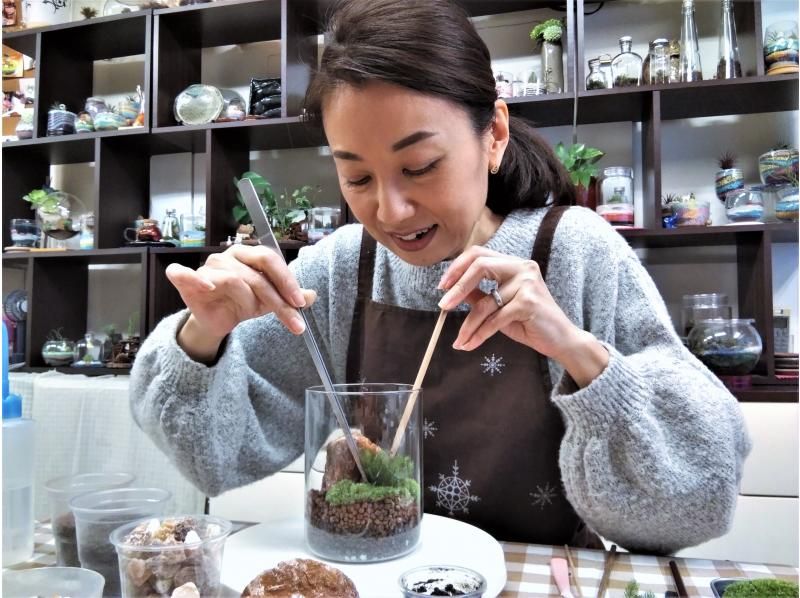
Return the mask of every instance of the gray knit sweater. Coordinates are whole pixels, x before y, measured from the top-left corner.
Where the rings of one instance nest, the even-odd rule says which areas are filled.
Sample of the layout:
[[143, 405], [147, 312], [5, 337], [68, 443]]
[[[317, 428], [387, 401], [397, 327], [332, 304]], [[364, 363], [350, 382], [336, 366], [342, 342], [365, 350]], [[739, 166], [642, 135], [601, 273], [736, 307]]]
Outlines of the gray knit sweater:
[[[751, 447], [738, 403], [725, 387], [681, 345], [657, 288], [625, 240], [591, 210], [573, 207], [563, 217], [555, 235], [546, 283], [555, 301], [576, 325], [594, 334], [611, 352], [607, 370], [580, 391], [557, 362], [549, 361], [554, 388], [552, 399], [562, 413], [566, 426], [559, 459], [566, 495], [578, 514], [599, 534], [631, 550], [667, 553], [725, 534], [732, 520], [744, 460]], [[304, 388], [320, 383], [302, 339], [291, 334], [271, 315], [243, 322], [231, 334], [219, 361], [211, 367], [191, 360], [176, 343], [176, 333], [189, 314], [186, 310], [165, 318], [142, 345], [131, 375], [131, 404], [135, 420], [198, 488], [212, 496], [276, 473], [304, 451]], [[291, 267], [302, 287], [315, 289], [320, 297], [310, 310], [313, 327], [319, 336], [335, 381], [343, 382], [355, 295], [362, 226], [349, 224], [315, 245], [302, 249]], [[434, 312], [443, 293], [435, 288], [448, 263], [427, 267], [410, 266], [379, 244], [375, 259], [374, 300]], [[499, 252], [528, 259], [544, 210], [520, 210], [508, 215], [486, 246]]]

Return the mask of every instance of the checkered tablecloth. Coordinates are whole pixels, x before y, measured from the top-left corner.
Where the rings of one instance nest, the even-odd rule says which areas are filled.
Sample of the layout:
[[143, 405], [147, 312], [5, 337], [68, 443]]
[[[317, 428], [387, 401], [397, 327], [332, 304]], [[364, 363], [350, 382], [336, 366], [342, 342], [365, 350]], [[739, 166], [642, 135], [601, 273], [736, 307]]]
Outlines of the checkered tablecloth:
[[[798, 582], [798, 569], [786, 566], [741, 563], [719, 560], [686, 559], [646, 556], [618, 552], [606, 594], [607, 598], [622, 598], [626, 585], [633, 579], [639, 584], [640, 592], [651, 591], [659, 598], [664, 597], [666, 590], [676, 590], [670, 571], [669, 560], [676, 560], [689, 596], [713, 597], [709, 582], [719, 577], [739, 577], [748, 578], [771, 577]], [[552, 557], [565, 557], [563, 547], [510, 543], [501, 543], [505, 556], [507, 572], [507, 583], [500, 597], [559, 597], [558, 592], [550, 574], [549, 562]], [[577, 572], [577, 581], [585, 598], [595, 598], [603, 571], [605, 554], [600, 550], [570, 549]], [[21, 569], [55, 565], [54, 540], [49, 522], [36, 526], [34, 555], [32, 559], [10, 568]], [[234, 525], [234, 533], [252, 524], [238, 523]], [[572, 588], [575, 595], [576, 580], [572, 578]]]

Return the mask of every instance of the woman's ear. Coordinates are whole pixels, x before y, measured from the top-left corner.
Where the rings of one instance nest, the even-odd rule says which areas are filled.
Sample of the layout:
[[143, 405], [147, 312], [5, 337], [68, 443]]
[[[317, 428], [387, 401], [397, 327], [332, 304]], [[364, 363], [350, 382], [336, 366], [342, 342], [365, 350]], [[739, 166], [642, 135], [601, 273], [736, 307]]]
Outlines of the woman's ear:
[[503, 156], [508, 144], [510, 131], [509, 124], [509, 114], [507, 105], [501, 98], [495, 101], [495, 113], [490, 132], [489, 163], [490, 170], [496, 167], [501, 169]]

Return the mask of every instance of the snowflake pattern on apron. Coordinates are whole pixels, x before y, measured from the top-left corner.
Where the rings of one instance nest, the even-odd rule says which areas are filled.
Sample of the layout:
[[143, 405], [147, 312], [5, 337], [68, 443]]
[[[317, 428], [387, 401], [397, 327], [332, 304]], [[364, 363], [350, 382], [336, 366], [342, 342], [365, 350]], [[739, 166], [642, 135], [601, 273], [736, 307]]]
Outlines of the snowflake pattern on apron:
[[470, 492], [471, 480], [465, 480], [459, 477], [459, 469], [457, 461], [454, 461], [451, 476], [446, 476], [440, 472], [439, 477], [439, 485], [430, 485], [429, 489], [436, 494], [436, 506], [448, 510], [448, 515], [452, 518], [457, 511], [466, 515], [470, 513], [468, 508], [470, 503], [480, 501], [480, 497]]
[[484, 356], [484, 361], [480, 364], [484, 374], [489, 374], [492, 378], [496, 374], [501, 374], [503, 369], [506, 365], [502, 356], [496, 357], [494, 353], [489, 356]]
[[425, 417], [423, 424], [423, 439], [428, 439], [429, 437], [433, 438], [438, 430], [437, 425], [435, 421], [430, 421]]
[[545, 506], [550, 506], [553, 504], [553, 500], [557, 497], [559, 493], [556, 488], [551, 486], [551, 485], [548, 481], [544, 487], [537, 485], [536, 490], [529, 493], [529, 495], [532, 500], [531, 505], [535, 507], [538, 506], [540, 510], [544, 510]]

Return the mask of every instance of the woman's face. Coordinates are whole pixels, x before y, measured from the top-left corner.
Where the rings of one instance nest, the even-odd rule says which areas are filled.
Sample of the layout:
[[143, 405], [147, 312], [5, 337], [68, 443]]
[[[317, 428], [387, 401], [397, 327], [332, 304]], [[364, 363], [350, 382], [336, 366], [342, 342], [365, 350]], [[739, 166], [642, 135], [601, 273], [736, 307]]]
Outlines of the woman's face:
[[385, 83], [374, 82], [358, 87], [343, 85], [329, 95], [323, 107], [324, 128], [333, 154], [343, 195], [353, 213], [374, 238], [409, 263], [421, 266], [434, 264], [457, 255], [468, 245], [485, 243], [502, 221], [486, 207], [489, 169], [500, 162], [508, 139], [508, 113], [503, 101], [497, 103], [494, 123], [483, 136], [476, 135], [466, 111], [449, 101]]

